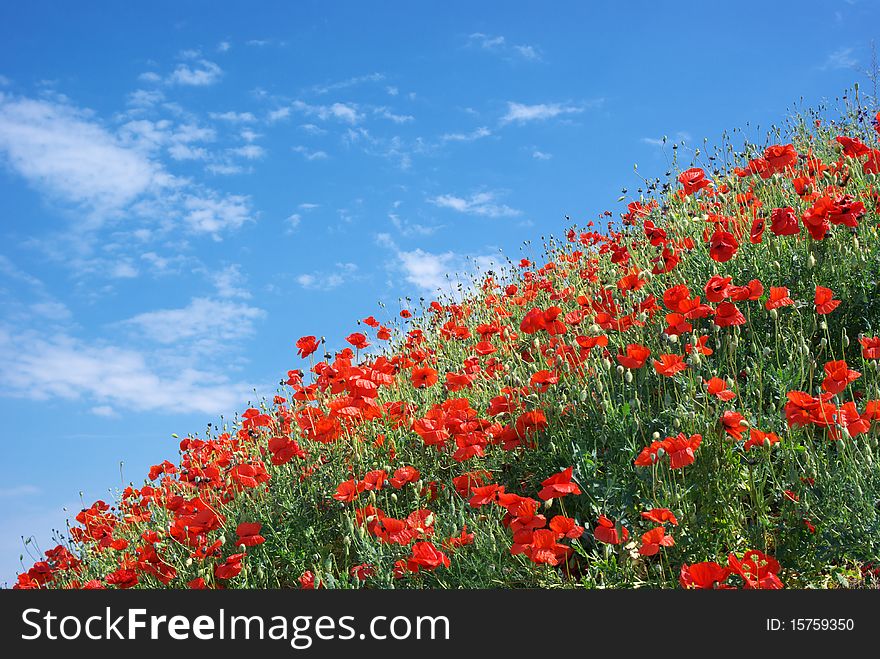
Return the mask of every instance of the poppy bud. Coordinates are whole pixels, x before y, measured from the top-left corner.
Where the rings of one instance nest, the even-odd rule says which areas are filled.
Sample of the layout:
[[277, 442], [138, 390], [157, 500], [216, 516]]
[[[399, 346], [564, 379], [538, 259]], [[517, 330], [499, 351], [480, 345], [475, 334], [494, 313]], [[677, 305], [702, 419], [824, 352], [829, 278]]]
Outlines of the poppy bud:
[[822, 321], [819, 326], [821, 330], [826, 331], [827, 329], [827, 323], [824, 321]]
[[[633, 380], [633, 376], [631, 371], [630, 370], [626, 370], [624, 374], [624, 378], [627, 383], [631, 383]], [[618, 367], [621, 368], [623, 367]]]
[[768, 358], [772, 352], [772, 351], [769, 347], [765, 347], [763, 350], [763, 356], [764, 358]]
[[679, 429], [681, 426], [681, 422], [679, 418], [675, 418], [673, 421], [673, 426], [677, 429]]
[[220, 543], [222, 545], [226, 543], [226, 540], [225, 535], [220, 535], [218, 539], [218, 540]]
[[776, 309], [771, 309], [769, 313], [771, 318], [775, 321], [778, 317], [778, 313]]
[[810, 269], [814, 268], [816, 264], [816, 260], [812, 252], [809, 255], [807, 262], [808, 268]]
[[659, 441], [660, 437], [660, 433], [657, 431], [655, 431], [652, 435], [652, 440], [657, 441]]
[[616, 368], [617, 373], [619, 374], [623, 374], [624, 372], [624, 370], [623, 366], [619, 365]]

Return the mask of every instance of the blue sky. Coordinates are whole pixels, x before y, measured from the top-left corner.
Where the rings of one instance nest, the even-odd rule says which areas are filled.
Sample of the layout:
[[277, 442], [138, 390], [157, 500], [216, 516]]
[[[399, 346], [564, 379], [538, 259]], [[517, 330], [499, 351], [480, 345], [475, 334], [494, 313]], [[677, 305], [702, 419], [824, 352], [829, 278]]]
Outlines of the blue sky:
[[624, 206], [616, 201], [625, 186], [634, 195], [642, 176], [663, 175], [672, 150], [659, 139], [682, 142], [683, 159], [735, 126], [757, 139], [802, 99], [809, 106], [834, 97], [865, 76], [880, 19], [878, 3], [866, 2], [739, 2], [734, 9], [684, 3], [581, 3], [455, 2], [296, 2], [4, 3], [0, 12], [0, 411], [5, 421], [0, 486], [0, 582], [13, 579], [25, 535], [47, 548], [50, 531], [85, 504], [145, 475], [149, 465], [177, 455], [176, 439], [243, 409], [299, 363], [292, 343], [303, 334], [325, 335], [332, 349], [369, 313], [388, 321], [398, 312], [401, 296], [431, 296], [457, 273], [488, 265], [502, 252], [512, 258], [540, 251], [540, 237], [565, 231], [565, 214], [582, 223]]

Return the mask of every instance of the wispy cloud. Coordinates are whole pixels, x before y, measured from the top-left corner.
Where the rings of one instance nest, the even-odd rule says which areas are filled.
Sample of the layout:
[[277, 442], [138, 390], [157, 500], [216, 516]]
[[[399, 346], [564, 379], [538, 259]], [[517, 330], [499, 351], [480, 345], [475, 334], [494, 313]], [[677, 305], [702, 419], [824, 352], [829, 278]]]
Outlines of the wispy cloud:
[[484, 138], [492, 135], [492, 131], [483, 125], [469, 132], [465, 133], [458, 132], [454, 133], [447, 133], [442, 135], [441, 140], [445, 142], [469, 142]]
[[185, 308], [163, 309], [142, 313], [119, 323], [120, 327], [132, 330], [143, 339], [165, 345], [186, 344], [188, 352], [202, 355], [218, 353], [226, 349], [229, 343], [254, 334], [254, 321], [266, 316], [262, 309], [225, 299], [193, 298]]
[[552, 159], [553, 155], [549, 153], [543, 152], [539, 150], [535, 149], [532, 153], [532, 158], [538, 160], [546, 161]]
[[25, 98], [0, 97], [0, 152], [4, 153], [9, 166], [33, 185], [55, 198], [60, 198], [91, 209], [96, 217], [117, 212], [142, 194], [168, 185], [172, 180], [144, 154], [135, 149], [125, 148], [117, 138], [83, 112], [67, 105]]
[[314, 116], [323, 121], [330, 119], [335, 119], [345, 123], [353, 125], [359, 122], [363, 119], [363, 115], [359, 113], [355, 105], [337, 102], [330, 105], [312, 105], [300, 100], [296, 100], [292, 104], [293, 109], [307, 116]]
[[324, 160], [330, 157], [328, 155], [324, 150], [312, 150], [302, 145], [298, 145], [291, 148], [293, 152], [301, 154], [305, 159], [310, 161], [319, 160]]
[[226, 195], [215, 193], [210, 196], [189, 195], [185, 197], [183, 204], [184, 210], [184, 219], [191, 229], [197, 232], [210, 234], [216, 237], [225, 230], [240, 228], [244, 223], [253, 220], [248, 197], [240, 195]]
[[327, 291], [338, 287], [350, 280], [355, 276], [358, 270], [358, 266], [353, 263], [345, 262], [347, 263], [336, 263], [334, 271], [321, 271], [310, 273], [306, 273], [298, 275], [295, 280], [303, 289]]
[[521, 59], [531, 61], [537, 61], [542, 60], [540, 50], [538, 47], [532, 45], [511, 43], [507, 38], [501, 35], [491, 35], [479, 32], [468, 35], [468, 45], [477, 47], [483, 50], [512, 59]]
[[569, 114], [576, 114], [584, 111], [584, 107], [557, 103], [546, 103], [530, 105], [514, 102], [508, 102], [508, 111], [501, 119], [501, 124], [516, 123], [522, 124], [535, 121], [542, 121]]
[[210, 112], [209, 115], [212, 119], [220, 120], [235, 123], [249, 123], [254, 122], [257, 120], [255, 115], [250, 112], [241, 112], [228, 111], [224, 112]]
[[521, 211], [504, 204], [496, 203], [496, 193], [490, 192], [479, 192], [465, 198], [449, 194], [440, 195], [429, 199], [430, 203], [442, 208], [447, 208], [464, 214], [482, 216], [494, 218], [503, 217], [512, 217], [521, 215]]
[[377, 72], [371, 74], [356, 76], [340, 81], [314, 86], [309, 91], [318, 95], [323, 95], [335, 91], [348, 88], [366, 83], [377, 82], [381, 82], [385, 80], [385, 75]]
[[43, 332], [13, 333], [0, 326], [0, 395], [37, 400], [61, 399], [93, 401], [98, 407], [117, 408], [139, 411], [161, 411], [165, 413], [222, 413], [239, 407], [246, 401], [254, 398], [251, 384], [231, 382], [221, 373], [188, 367], [160, 370], [152, 365], [153, 359], [145, 352], [103, 343], [88, 343], [63, 333], [47, 335]]
[[168, 84], [188, 86], [209, 86], [218, 82], [223, 74], [222, 69], [215, 63], [205, 60], [201, 60], [192, 66], [184, 63], [179, 64], [175, 70], [168, 76], [167, 80]]
[[858, 64], [858, 60], [853, 55], [854, 49], [851, 47], [841, 47], [829, 54], [824, 62], [819, 68], [824, 71], [831, 70], [836, 70], [852, 68]]

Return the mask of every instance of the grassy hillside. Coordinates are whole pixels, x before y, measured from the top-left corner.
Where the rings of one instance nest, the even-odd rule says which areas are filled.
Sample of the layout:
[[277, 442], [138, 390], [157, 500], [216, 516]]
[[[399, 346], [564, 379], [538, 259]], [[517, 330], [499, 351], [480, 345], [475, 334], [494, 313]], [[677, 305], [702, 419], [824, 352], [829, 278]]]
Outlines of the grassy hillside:
[[277, 396], [209, 435], [182, 439], [179, 457], [153, 466], [145, 482], [125, 489], [113, 506], [100, 501], [79, 513], [68, 537], [19, 577], [17, 587], [153, 588], [630, 587], [828, 587], [877, 585], [880, 553], [880, 290], [880, 185], [879, 116], [860, 107], [857, 96], [833, 123], [807, 111], [760, 145], [722, 146], [714, 155], [698, 154], [694, 166], [663, 181], [646, 181], [624, 213], [546, 241], [541, 259], [524, 259], [461, 289], [462, 295], [360, 320], [343, 348], [304, 336], [284, 359], [292, 365]]

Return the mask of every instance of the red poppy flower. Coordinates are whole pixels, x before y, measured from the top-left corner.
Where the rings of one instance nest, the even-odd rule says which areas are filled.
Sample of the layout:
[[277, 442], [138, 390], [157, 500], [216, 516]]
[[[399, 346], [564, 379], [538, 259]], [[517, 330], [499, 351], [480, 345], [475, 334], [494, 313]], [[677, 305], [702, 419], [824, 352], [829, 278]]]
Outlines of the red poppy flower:
[[643, 556], [650, 556], [658, 554], [661, 547], [669, 547], [675, 544], [673, 537], [666, 534], [664, 526], [659, 526], [645, 533], [641, 537], [642, 544], [639, 550], [639, 554]]
[[549, 528], [557, 534], [561, 538], [577, 539], [584, 533], [584, 528], [576, 524], [574, 519], [568, 517], [557, 515], [552, 518], [549, 524]]
[[880, 337], [863, 337], [858, 339], [862, 347], [862, 355], [864, 359], [875, 360], [880, 359]]
[[418, 481], [420, 477], [420, 472], [414, 466], [404, 466], [397, 469], [390, 480], [392, 487], [396, 489], [400, 489], [406, 484]]
[[370, 345], [366, 337], [363, 333], [355, 332], [346, 337], [346, 341], [350, 344], [357, 349], [364, 349]]
[[237, 526], [236, 532], [238, 536], [236, 545], [247, 546], [255, 546], [265, 542], [265, 538], [260, 533], [262, 527], [262, 523], [242, 523]]
[[581, 491], [576, 483], [572, 482], [573, 467], [569, 467], [564, 470], [548, 478], [542, 482], [543, 489], [539, 492], [538, 496], [544, 500], [548, 500], [556, 498], [561, 498], [569, 494], [580, 495]]
[[450, 559], [430, 542], [426, 541], [415, 542], [412, 548], [410, 557], [407, 560], [407, 568], [412, 572], [417, 572], [421, 569], [434, 570], [440, 567], [450, 567]]
[[675, 437], [668, 437], [663, 443], [663, 447], [670, 459], [670, 469], [676, 469], [691, 465], [695, 459], [695, 450], [698, 449], [702, 441], [702, 435], [696, 434], [686, 437], [684, 433], [680, 433]]
[[617, 359], [620, 364], [626, 368], [633, 369], [638, 369], [643, 367], [647, 359], [651, 353], [649, 349], [639, 344], [628, 344], [626, 347], [626, 353], [617, 355]]
[[708, 393], [723, 401], [727, 402], [736, 398], [736, 394], [727, 388], [727, 382], [719, 377], [714, 377], [706, 382]]
[[775, 433], [769, 432], [764, 432], [754, 428], [750, 429], [749, 438], [745, 443], [743, 447], [746, 451], [756, 448], [769, 447], [779, 442], [780, 438]]
[[320, 345], [315, 336], [304, 336], [296, 341], [297, 352], [302, 358], [306, 358], [317, 350]]
[[789, 306], [794, 304], [793, 300], [790, 297], [790, 293], [788, 287], [771, 287], [769, 299], [765, 303], [765, 308], [768, 310], [776, 309], [783, 306]]
[[799, 221], [792, 207], [785, 207], [783, 208], [776, 208], [771, 211], [770, 223], [771, 221], [770, 229], [773, 234], [777, 236], [797, 235], [800, 231]]
[[710, 185], [710, 181], [705, 178], [705, 173], [703, 169], [694, 167], [687, 170], [681, 173], [678, 180], [683, 186], [685, 195], [691, 195]]
[[720, 327], [725, 327], [745, 324], [745, 317], [736, 306], [736, 305], [728, 301], [719, 304], [715, 311], [714, 323]]
[[732, 573], [729, 569], [721, 566], [715, 562], [704, 562], [690, 565], [682, 564], [680, 571], [680, 577], [679, 582], [682, 588], [689, 589], [726, 589], [730, 587], [724, 583]]
[[310, 570], [306, 570], [298, 579], [301, 589], [308, 590], [313, 590], [317, 587], [320, 587], [320, 583], [316, 581], [316, 577]]
[[726, 262], [731, 260], [735, 255], [739, 247], [739, 243], [733, 233], [723, 230], [719, 226], [710, 238], [710, 257], [717, 262]]
[[244, 553], [238, 553], [229, 556], [224, 563], [215, 566], [214, 573], [217, 579], [229, 580], [241, 573], [243, 567], [241, 562], [245, 555]]
[[674, 514], [667, 508], [654, 508], [641, 513], [642, 517], [650, 521], [660, 524], [668, 522], [675, 526], [678, 525], [678, 521]]
[[609, 519], [604, 515], [600, 515], [598, 519], [598, 524], [594, 529], [593, 533], [596, 540], [607, 544], [616, 545], [627, 542], [629, 538], [629, 532], [625, 527], [621, 527], [621, 533], [618, 532], [614, 522]]
[[655, 360], [653, 363], [654, 368], [659, 374], [668, 377], [672, 377], [678, 373], [687, 369], [687, 365], [681, 355], [673, 354], [664, 354], [659, 356], [659, 360]]
[[869, 152], [870, 148], [859, 140], [857, 139], [846, 136], [839, 136], [834, 139], [843, 147], [843, 154], [848, 157], [857, 158]]
[[464, 526], [461, 532], [458, 536], [452, 536], [443, 543], [444, 548], [452, 550], [469, 545], [474, 544], [475, 538], [474, 533], [467, 533], [467, 525]]
[[743, 423], [744, 417], [737, 412], [731, 411], [725, 411], [720, 418], [720, 422], [725, 432], [737, 441], [742, 440], [742, 435], [749, 427]]
[[782, 172], [785, 168], [794, 166], [797, 162], [798, 155], [792, 143], [785, 145], [774, 145], [767, 148], [764, 153], [764, 158], [773, 172]]
[[413, 368], [411, 375], [411, 380], [414, 387], [419, 388], [426, 388], [432, 386], [438, 382], [438, 374], [436, 370], [430, 367], [424, 366]]
[[783, 589], [783, 584], [777, 576], [780, 566], [776, 559], [757, 550], [748, 550], [740, 561], [732, 552], [728, 558], [728, 565], [731, 571], [742, 578], [746, 589]]
[[756, 216], [753, 221], [751, 226], [749, 239], [752, 244], [757, 244], [761, 243], [766, 224], [765, 219], [759, 216]]
[[861, 376], [859, 372], [849, 369], [844, 360], [837, 360], [825, 363], [824, 369], [826, 376], [822, 383], [822, 389], [827, 392], [833, 394], [837, 394], [843, 391], [849, 383], [853, 382]]
[[729, 298], [734, 301], [758, 300], [764, 293], [764, 288], [761, 282], [757, 279], [753, 279], [746, 286], [731, 286], [729, 290]]
[[829, 314], [837, 308], [842, 301], [833, 299], [834, 294], [832, 289], [816, 285], [816, 287], [814, 300], [816, 308], [818, 314], [823, 315]]
[[713, 275], [704, 287], [706, 298], [709, 302], [716, 303], [723, 301], [729, 294], [729, 290], [732, 277], [722, 277], [719, 275]]
[[686, 344], [685, 349], [687, 354], [690, 354], [695, 351], [706, 356], [712, 355], [714, 351], [706, 345], [709, 337], [705, 335], [698, 337], [696, 344], [692, 345], [691, 343]]
[[343, 502], [352, 502], [357, 499], [359, 495], [364, 489], [364, 484], [354, 479], [352, 479], [338, 485], [336, 492], [333, 496], [333, 499]]

